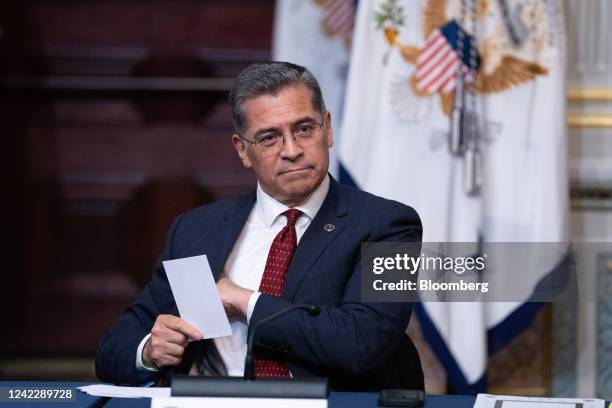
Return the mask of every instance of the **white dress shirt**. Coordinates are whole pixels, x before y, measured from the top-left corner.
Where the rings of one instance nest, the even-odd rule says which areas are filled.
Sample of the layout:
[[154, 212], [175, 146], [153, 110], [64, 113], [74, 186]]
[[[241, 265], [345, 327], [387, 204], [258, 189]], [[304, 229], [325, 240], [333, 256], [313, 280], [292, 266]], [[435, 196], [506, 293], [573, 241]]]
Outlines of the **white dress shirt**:
[[[287, 223], [286, 217], [281, 214], [290, 208], [267, 195], [258, 184], [256, 195], [256, 202], [224, 266], [224, 273], [233, 282], [239, 286], [255, 291], [249, 299], [246, 318], [248, 323], [236, 322], [231, 323], [232, 335], [214, 339], [215, 344], [230, 376], [242, 376], [244, 372], [244, 360], [246, 355], [248, 326], [249, 321], [260, 293], [258, 292], [270, 248], [275, 237]], [[299, 206], [293, 207], [303, 212], [296, 222], [296, 233], [298, 242], [320, 209], [328, 193], [330, 181], [327, 175], [322, 182], [306, 201]], [[136, 357], [136, 367], [140, 370], [151, 370], [142, 364], [142, 352], [150, 333], [140, 343]]]

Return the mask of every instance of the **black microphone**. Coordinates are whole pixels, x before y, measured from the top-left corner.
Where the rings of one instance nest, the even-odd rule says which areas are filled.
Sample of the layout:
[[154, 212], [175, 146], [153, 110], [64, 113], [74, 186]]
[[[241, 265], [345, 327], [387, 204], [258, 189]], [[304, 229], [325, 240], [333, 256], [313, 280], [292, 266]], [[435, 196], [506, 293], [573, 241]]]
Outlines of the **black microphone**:
[[245, 361], [244, 380], [251, 381], [255, 379], [255, 360], [253, 354], [253, 343], [254, 335], [259, 327], [272, 321], [290, 312], [298, 309], [307, 311], [310, 316], [318, 316], [320, 313], [320, 309], [318, 306], [306, 304], [300, 304], [296, 305], [293, 305], [277, 312], [255, 323], [249, 333], [247, 345], [247, 351]]
[[327, 379], [316, 377], [287, 379], [283, 378], [261, 378], [255, 382], [255, 362], [253, 354], [253, 341], [254, 335], [258, 328], [296, 309], [305, 310], [312, 316], [320, 315], [320, 308], [314, 305], [300, 304], [288, 307], [261, 320], [254, 324], [249, 334], [244, 377], [221, 377], [172, 375], [171, 396], [216, 397], [280, 398], [305, 398], [324, 399], [328, 397], [329, 391]]

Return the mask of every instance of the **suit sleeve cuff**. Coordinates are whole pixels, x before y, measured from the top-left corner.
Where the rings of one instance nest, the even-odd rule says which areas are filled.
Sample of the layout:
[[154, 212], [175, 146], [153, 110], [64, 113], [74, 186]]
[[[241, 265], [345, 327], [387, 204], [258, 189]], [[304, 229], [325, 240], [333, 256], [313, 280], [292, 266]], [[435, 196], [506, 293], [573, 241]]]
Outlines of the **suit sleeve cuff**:
[[147, 365], [143, 362], [142, 357], [144, 347], [151, 336], [149, 332], [143, 339], [140, 343], [137, 349], [136, 360], [136, 369], [140, 371], [150, 371], [154, 372], [159, 371], [159, 369]]
[[247, 306], [246, 321], [248, 326], [252, 315], [256, 304], [258, 299], [261, 294], [260, 292], [254, 292], [250, 295], [249, 300]]

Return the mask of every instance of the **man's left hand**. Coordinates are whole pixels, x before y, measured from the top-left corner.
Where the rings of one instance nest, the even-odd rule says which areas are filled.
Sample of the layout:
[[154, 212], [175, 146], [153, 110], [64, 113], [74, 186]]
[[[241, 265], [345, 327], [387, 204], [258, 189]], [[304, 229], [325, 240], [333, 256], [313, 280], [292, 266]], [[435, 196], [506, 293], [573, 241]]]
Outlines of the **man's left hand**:
[[249, 299], [253, 291], [239, 286], [229, 280], [226, 276], [222, 275], [217, 282], [217, 287], [226, 313], [230, 321], [239, 321], [246, 322], [246, 316]]

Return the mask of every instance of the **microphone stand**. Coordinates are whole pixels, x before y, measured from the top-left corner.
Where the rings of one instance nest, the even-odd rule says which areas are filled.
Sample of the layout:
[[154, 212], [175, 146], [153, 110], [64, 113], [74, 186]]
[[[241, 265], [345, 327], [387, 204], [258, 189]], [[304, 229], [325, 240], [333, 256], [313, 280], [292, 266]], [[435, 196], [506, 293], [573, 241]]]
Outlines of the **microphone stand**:
[[247, 352], [245, 360], [244, 380], [249, 381], [255, 380], [255, 360], [253, 354], [253, 343], [254, 335], [259, 327], [268, 323], [282, 316], [295, 310], [306, 310], [310, 316], [318, 316], [320, 313], [320, 308], [314, 305], [302, 304], [298, 304], [279, 311], [255, 323], [250, 332], [248, 337], [247, 348]]
[[282, 316], [295, 310], [306, 310], [310, 316], [316, 316], [320, 314], [320, 308], [314, 305], [300, 304], [291, 306], [275, 313], [255, 323], [249, 333], [247, 345], [247, 353], [245, 359], [245, 369], [243, 377], [216, 377], [176, 375], [172, 377], [171, 396], [214, 397], [276, 398], [298, 398], [321, 399], [327, 398], [329, 393], [327, 379], [315, 377], [309, 378], [255, 378], [255, 359], [253, 353], [253, 343], [255, 334], [258, 328], [275, 320]]

